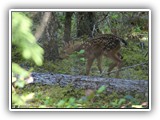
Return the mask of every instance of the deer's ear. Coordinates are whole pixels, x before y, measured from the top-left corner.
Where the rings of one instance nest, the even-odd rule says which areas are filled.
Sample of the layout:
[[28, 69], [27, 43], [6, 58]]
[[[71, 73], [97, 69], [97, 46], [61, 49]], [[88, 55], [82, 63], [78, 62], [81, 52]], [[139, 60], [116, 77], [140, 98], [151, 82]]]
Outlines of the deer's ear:
[[63, 42], [63, 44], [64, 48], [65, 48], [69, 47], [69, 43], [67, 42]]
[[74, 46], [74, 42], [72, 40], [68, 42], [68, 47], [73, 47]]
[[73, 46], [73, 41], [72, 40], [67, 43], [71, 46], [72, 44]]
[[65, 41], [62, 41], [62, 45], [64, 48], [66, 44]]

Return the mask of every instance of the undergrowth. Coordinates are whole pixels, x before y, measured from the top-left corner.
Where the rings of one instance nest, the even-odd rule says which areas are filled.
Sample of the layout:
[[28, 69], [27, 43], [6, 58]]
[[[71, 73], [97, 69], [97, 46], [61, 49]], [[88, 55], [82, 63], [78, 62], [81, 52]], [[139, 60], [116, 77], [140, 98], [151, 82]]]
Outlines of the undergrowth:
[[130, 94], [124, 93], [120, 94], [116, 92], [109, 93], [104, 90], [107, 89], [103, 86], [101, 87], [97, 90], [92, 90], [90, 89], [86, 90], [80, 89], [76, 89], [69, 85], [65, 87], [61, 87], [57, 85], [53, 86], [49, 85], [31, 84], [28, 84], [30, 85], [26, 85], [23, 89], [17, 89], [17, 94], [23, 94], [23, 95], [27, 94], [34, 93], [34, 95], [33, 99], [27, 102], [26, 105], [20, 106], [14, 106], [12, 107], [23, 108], [147, 108], [148, 106], [147, 98], [142, 94], [134, 93]]

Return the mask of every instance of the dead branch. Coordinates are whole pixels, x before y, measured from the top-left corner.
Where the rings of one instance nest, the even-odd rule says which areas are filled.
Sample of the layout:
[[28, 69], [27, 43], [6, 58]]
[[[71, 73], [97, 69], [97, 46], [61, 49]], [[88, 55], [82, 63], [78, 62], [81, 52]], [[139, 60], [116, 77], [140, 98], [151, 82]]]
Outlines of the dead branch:
[[103, 85], [107, 87], [106, 91], [110, 92], [114, 91], [119, 93], [123, 92], [128, 93], [134, 93], [132, 92], [148, 94], [148, 81], [146, 80], [128, 80], [112, 78], [92, 77], [94, 76], [79, 76], [81, 75], [76, 76], [61, 74], [42, 73], [32, 73], [32, 76], [34, 80], [33, 83], [38, 83], [52, 85], [58, 85], [63, 87], [64, 86], [71, 85], [76, 88], [89, 89], [97, 89]]
[[[130, 68], [132, 68], [143, 65], [148, 64], [148, 62], [143, 63], [137, 64], [130, 66], [124, 67], [120, 69], [119, 70], [120, 71]], [[108, 74], [108, 72], [104, 72], [107, 70], [103, 70], [101, 74], [101, 77], [104, 73]], [[109, 73], [116, 73], [118, 70], [113, 70]]]

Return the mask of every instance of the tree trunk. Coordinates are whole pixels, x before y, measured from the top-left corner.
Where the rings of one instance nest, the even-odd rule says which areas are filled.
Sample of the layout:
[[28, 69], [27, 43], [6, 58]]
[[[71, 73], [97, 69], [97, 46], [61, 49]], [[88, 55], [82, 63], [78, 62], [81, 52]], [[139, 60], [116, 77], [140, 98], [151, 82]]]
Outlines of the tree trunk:
[[90, 37], [93, 37], [94, 35], [94, 29], [95, 29], [97, 28], [95, 14], [94, 12], [78, 12], [77, 17], [77, 37], [82, 37], [80, 36], [86, 35]]
[[48, 22], [49, 22], [49, 19], [51, 15], [51, 12], [45, 12], [42, 18], [41, 19], [40, 25], [38, 26], [35, 33], [35, 37], [37, 41], [39, 40], [46, 27]]
[[72, 16], [73, 12], [66, 12], [65, 17], [65, 22], [64, 35], [64, 41], [68, 43], [70, 41], [71, 37], [70, 38], [71, 30], [71, 24]]
[[57, 24], [58, 24], [57, 22], [55, 13], [52, 12], [51, 16], [50, 17], [50, 21], [47, 26], [43, 35], [42, 41], [43, 40], [44, 40], [43, 43], [43, 47], [45, 51], [45, 55], [44, 56], [47, 60], [54, 61], [59, 58], [58, 46], [57, 41], [58, 43], [57, 38], [57, 31], [58, 27]]

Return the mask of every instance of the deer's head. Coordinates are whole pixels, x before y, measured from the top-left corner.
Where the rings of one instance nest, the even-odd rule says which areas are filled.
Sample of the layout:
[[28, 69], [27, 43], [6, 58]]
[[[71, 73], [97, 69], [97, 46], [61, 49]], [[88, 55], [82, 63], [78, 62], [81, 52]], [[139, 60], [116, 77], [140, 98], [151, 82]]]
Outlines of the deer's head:
[[80, 43], [75, 43], [72, 41], [67, 42], [69, 43], [64, 43], [64, 45], [61, 51], [60, 52], [60, 58], [64, 59], [65, 58], [66, 58], [70, 55], [75, 51], [76, 51], [76, 49], [82, 44]]

